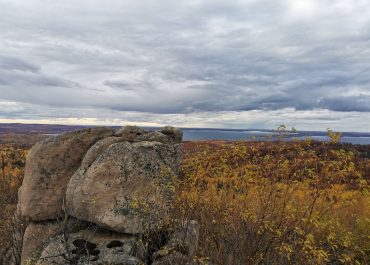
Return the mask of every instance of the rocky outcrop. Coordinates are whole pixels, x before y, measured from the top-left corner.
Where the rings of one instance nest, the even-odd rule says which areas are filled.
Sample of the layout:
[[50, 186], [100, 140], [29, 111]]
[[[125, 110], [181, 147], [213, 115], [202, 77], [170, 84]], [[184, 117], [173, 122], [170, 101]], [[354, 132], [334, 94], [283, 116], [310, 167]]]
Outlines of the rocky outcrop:
[[190, 264], [196, 249], [199, 235], [197, 223], [193, 221], [175, 225], [169, 214], [171, 209], [174, 192], [176, 188], [180, 162], [179, 144], [183, 138], [181, 130], [168, 126], [158, 131], [148, 131], [135, 126], [126, 126], [114, 132], [107, 128], [98, 128], [83, 130], [58, 136], [39, 143], [32, 148], [27, 159], [26, 174], [20, 193], [18, 212], [31, 220], [23, 239], [22, 265], [28, 260], [38, 265], [51, 264], [113, 264], [127, 265], [146, 264]]
[[79, 166], [88, 149], [97, 141], [112, 135], [113, 131], [107, 128], [92, 128], [69, 133], [50, 138], [35, 145], [30, 151], [28, 155], [25, 170], [25, 175], [22, 186], [20, 198], [20, 211], [23, 216], [28, 217], [34, 221], [40, 221], [59, 218], [63, 216], [63, 202], [68, 182]]
[[97, 224], [102, 227], [124, 233], [136, 234], [144, 232], [146, 226], [159, 226], [162, 221], [166, 219], [170, 205], [171, 196], [169, 186], [174, 186], [177, 174], [179, 159], [179, 151], [175, 146], [163, 144], [158, 142], [149, 142], [145, 141], [135, 143], [121, 142], [110, 145], [87, 169], [79, 169], [68, 184], [66, 200], [67, 204], [67, 212], [74, 217]]

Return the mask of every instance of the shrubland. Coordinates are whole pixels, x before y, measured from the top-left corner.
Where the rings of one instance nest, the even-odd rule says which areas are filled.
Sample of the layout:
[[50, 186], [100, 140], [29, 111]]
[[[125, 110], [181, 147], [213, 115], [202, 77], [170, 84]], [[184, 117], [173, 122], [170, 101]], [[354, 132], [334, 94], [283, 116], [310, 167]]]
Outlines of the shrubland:
[[[181, 171], [175, 204], [173, 208], [173, 218], [177, 220], [198, 220], [200, 227], [200, 240], [196, 259], [198, 263], [229, 264], [370, 264], [370, 196], [369, 192], [370, 174], [370, 146], [357, 146], [349, 144], [341, 144], [336, 141], [323, 143], [307, 141], [237, 142], [215, 141], [186, 142], [182, 144], [183, 155]], [[12, 248], [12, 237], [15, 227], [14, 216], [17, 200], [17, 191], [21, 183], [28, 146], [1, 145], [0, 164], [4, 165], [0, 173], [0, 250]]]
[[367, 149], [363, 147], [359, 152], [354, 146], [335, 143], [318, 143], [308, 140], [296, 142], [224, 142], [220, 141], [206, 142], [188, 142], [183, 144], [184, 153], [180, 188], [175, 209], [177, 218], [199, 220], [201, 231], [200, 248], [198, 254], [199, 260], [210, 261], [216, 264], [370, 264], [370, 198], [369, 194], [370, 162]]
[[15, 236], [21, 234], [24, 229], [21, 225], [21, 220], [15, 218], [15, 213], [17, 202], [18, 189], [21, 184], [23, 179], [25, 162], [28, 148], [24, 145], [2, 144], [0, 147], [0, 164], [1, 168], [0, 177], [0, 257], [4, 258], [5, 254], [11, 251], [18, 252], [20, 249], [19, 240], [15, 238]]

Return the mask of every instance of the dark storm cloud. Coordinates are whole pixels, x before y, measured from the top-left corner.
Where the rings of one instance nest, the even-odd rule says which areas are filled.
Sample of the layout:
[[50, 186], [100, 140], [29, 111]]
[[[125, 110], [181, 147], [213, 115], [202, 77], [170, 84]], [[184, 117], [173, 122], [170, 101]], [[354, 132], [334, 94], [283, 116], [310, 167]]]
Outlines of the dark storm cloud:
[[370, 112], [370, 3], [363, 1], [340, 0], [334, 1], [304, 0], [300, 1], [288, 0], [236, 0], [170, 1], [162, 0], [124, 1], [51, 1], [46, 4], [40, 0], [0, 0], [0, 100], [55, 107], [86, 108], [98, 110], [127, 111], [167, 114], [202, 112], [234, 111], [239, 112], [255, 110], [274, 111], [290, 108], [301, 111], [322, 109], [347, 112]]

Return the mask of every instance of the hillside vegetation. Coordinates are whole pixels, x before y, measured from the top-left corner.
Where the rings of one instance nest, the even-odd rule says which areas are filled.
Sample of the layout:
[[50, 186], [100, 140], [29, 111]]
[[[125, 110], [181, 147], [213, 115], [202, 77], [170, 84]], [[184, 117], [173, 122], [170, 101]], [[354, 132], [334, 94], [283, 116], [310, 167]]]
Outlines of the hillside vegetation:
[[18, 189], [21, 184], [23, 179], [25, 162], [28, 149], [27, 145], [0, 144], [0, 222], [0, 255], [2, 259], [9, 250], [17, 251], [20, 249], [20, 245], [15, 245], [14, 234], [15, 230], [23, 230], [23, 228], [19, 226], [19, 220], [15, 220], [14, 215], [16, 208], [18, 198], [17, 197]]
[[199, 258], [221, 264], [370, 264], [370, 202], [369, 189], [370, 173], [369, 146], [356, 149], [355, 146], [330, 143], [318, 143], [307, 140], [303, 142], [254, 142], [188, 142], [183, 145], [184, 155], [183, 159], [181, 191], [178, 196], [176, 216], [181, 216], [185, 219], [194, 219], [200, 221], [201, 233]]
[[[370, 174], [370, 146], [360, 146], [312, 142], [308, 140], [299, 142], [228, 142], [220, 141], [186, 142], [182, 144], [183, 156], [179, 188], [173, 214], [174, 219], [198, 220], [201, 231], [200, 244], [196, 260], [205, 264], [209, 261], [216, 264], [370, 264], [370, 196], [369, 192]], [[3, 252], [11, 247], [14, 227], [13, 216], [17, 200], [17, 191], [22, 179], [28, 146], [1, 145], [0, 165], [4, 156], [4, 165], [1, 169], [0, 204], [0, 248]]]

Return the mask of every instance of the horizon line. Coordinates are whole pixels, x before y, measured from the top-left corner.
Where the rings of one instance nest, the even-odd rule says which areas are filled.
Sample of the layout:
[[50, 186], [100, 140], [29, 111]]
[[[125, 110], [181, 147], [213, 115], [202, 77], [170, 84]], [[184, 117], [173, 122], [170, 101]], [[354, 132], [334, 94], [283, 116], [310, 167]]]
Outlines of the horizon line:
[[[237, 129], [237, 128], [214, 127], [187, 127], [168, 125], [159, 125], [155, 126], [141, 125], [135, 125], [135, 123], [130, 122], [129, 124], [123, 125], [116, 125], [112, 124], [108, 125], [104, 125], [82, 124], [74, 124], [52, 123], [42, 123], [32, 122], [28, 123], [20, 122], [0, 122], [0, 125], [39, 125], [54, 126], [77, 127], [123, 127], [128, 125], [141, 127], [146, 128], [160, 128], [166, 126], [171, 126], [186, 130], [196, 129], [201, 130], [213, 130], [236, 131], [248, 131], [252, 130], [265, 131], [276, 131], [276, 128], [269, 129], [255, 128], [241, 128]], [[328, 130], [302, 130], [296, 129], [297, 132], [325, 132]], [[370, 133], [370, 132], [350, 131], [345, 131], [335, 130], [335, 132], [346, 133]], [[290, 132], [293, 130], [285, 130]]]

